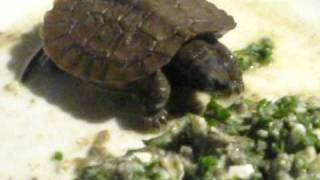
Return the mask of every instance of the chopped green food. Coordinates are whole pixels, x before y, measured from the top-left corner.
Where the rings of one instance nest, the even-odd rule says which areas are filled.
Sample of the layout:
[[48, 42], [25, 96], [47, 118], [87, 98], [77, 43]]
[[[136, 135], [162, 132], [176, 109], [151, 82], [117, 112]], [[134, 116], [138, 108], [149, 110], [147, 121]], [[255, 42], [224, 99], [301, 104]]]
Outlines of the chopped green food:
[[200, 158], [199, 157], [198, 166], [198, 170], [199, 178], [204, 179], [209, 179], [207, 180], [214, 179], [213, 173], [217, 168], [218, 159], [216, 157], [212, 156], [205, 156]]
[[58, 161], [62, 161], [63, 159], [63, 153], [59, 151], [57, 151], [53, 154], [53, 158], [52, 156], [53, 160]]
[[228, 109], [224, 108], [215, 101], [214, 100], [213, 98], [209, 103], [207, 108], [206, 117], [209, 119], [215, 119], [221, 121], [223, 121], [229, 118], [230, 117], [230, 113]]
[[239, 65], [242, 70], [245, 71], [249, 69], [263, 65], [266, 65], [272, 62], [273, 49], [274, 47], [273, 42], [268, 38], [264, 38], [257, 42], [258, 43], [253, 43], [244, 49], [236, 51], [233, 53], [235, 58]]
[[[320, 179], [320, 108], [292, 96], [287, 96], [275, 101], [263, 100], [256, 102], [241, 98], [228, 107], [221, 106], [212, 98], [203, 117], [190, 114], [175, 122], [160, 136], [145, 141], [146, 148], [131, 151], [120, 157], [109, 156], [95, 164], [89, 165], [79, 171], [77, 180], [111, 180], [115, 179], [126, 180], [180, 180], [222, 180], [248, 179], [252, 180], [269, 179], [280, 180], [284, 179], [313, 180]], [[141, 158], [141, 154], [148, 154], [152, 157], [147, 160]]]
[[[287, 180], [295, 179], [302, 180], [315, 180], [320, 178], [320, 107], [305, 102], [294, 96], [286, 96], [275, 101], [270, 101], [265, 99], [255, 102], [244, 98], [240, 98], [228, 107], [221, 106], [213, 97], [202, 116], [190, 114], [173, 123], [162, 135], [145, 141], [146, 148], [131, 151], [120, 157], [108, 156], [104, 159], [80, 169], [77, 180], [154, 180], [235, 180], [241, 179], [258, 180], [262, 179]], [[271, 63], [273, 52], [273, 42], [266, 38], [251, 44], [246, 48], [233, 53], [243, 71]], [[147, 154], [151, 157], [147, 160], [139, 155]]]

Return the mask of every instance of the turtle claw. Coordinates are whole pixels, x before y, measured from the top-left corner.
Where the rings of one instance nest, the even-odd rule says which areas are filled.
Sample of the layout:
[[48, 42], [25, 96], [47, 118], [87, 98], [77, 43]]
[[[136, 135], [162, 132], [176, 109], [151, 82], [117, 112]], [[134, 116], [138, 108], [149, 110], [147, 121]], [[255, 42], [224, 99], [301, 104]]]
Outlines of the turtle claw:
[[41, 43], [35, 50], [33, 54], [32, 54], [27, 58], [25, 63], [20, 74], [18, 78], [19, 80], [19, 81], [23, 82], [27, 80], [29, 73], [30, 75], [31, 70], [37, 63], [37, 61], [41, 59], [41, 60], [48, 59], [48, 57], [44, 54], [43, 49], [43, 44]]
[[41, 45], [41, 47], [34, 52], [34, 54], [27, 59], [21, 72], [18, 78], [19, 81], [24, 82], [26, 81], [32, 72], [33, 68], [36, 66], [38, 66], [42, 68], [47, 72], [53, 70], [51, 69], [57, 67], [51, 62], [49, 58], [45, 53]]
[[160, 111], [155, 114], [151, 116], [148, 116], [144, 117], [144, 122], [146, 122], [148, 126], [151, 126], [152, 128], [156, 128], [158, 129], [162, 127], [162, 125], [166, 123], [167, 122], [168, 112], [166, 110], [162, 110]]

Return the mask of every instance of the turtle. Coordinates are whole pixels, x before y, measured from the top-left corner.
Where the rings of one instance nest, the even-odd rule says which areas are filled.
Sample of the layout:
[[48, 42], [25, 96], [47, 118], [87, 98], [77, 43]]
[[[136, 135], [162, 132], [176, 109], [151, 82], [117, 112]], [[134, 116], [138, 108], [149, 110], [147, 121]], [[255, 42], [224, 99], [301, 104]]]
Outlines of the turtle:
[[[205, 0], [55, 0], [52, 9], [45, 14], [41, 30], [41, 36], [43, 44], [39, 51], [60, 69], [79, 79], [95, 85], [100, 88], [124, 94], [138, 99], [137, 105], [141, 106], [141, 113], [143, 121], [158, 125], [166, 121], [168, 114], [166, 107], [169, 101], [172, 87], [183, 86], [194, 90], [215, 91], [227, 94], [238, 93], [244, 89], [241, 70], [228, 48], [217, 40], [226, 33], [236, 27], [235, 20], [223, 10]], [[30, 67], [35, 58], [28, 62], [26, 70]]]

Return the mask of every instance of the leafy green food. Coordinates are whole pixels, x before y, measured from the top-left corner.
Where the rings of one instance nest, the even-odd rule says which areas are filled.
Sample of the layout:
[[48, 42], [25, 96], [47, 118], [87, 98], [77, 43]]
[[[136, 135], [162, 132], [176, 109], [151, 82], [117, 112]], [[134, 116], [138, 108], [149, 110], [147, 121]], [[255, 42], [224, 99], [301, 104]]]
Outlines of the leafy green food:
[[139, 179], [145, 180], [180, 179], [191, 180], [236, 179], [273, 179], [277, 180], [288, 179], [320, 179], [320, 154], [319, 132], [320, 108], [314, 106], [304, 102], [293, 96], [287, 96], [273, 102], [265, 99], [258, 102], [254, 102], [247, 99], [240, 99], [228, 107], [221, 106], [213, 98], [208, 105], [207, 110], [203, 117], [191, 114], [172, 124], [170, 128], [160, 136], [145, 141], [146, 148], [134, 152], [149, 152], [152, 156], [151, 162], [144, 162], [128, 154], [122, 157], [106, 159], [103, 163], [85, 168], [79, 176], [77, 180], [95, 180], [124, 179], [132, 180]]
[[112, 178], [105, 169], [101, 166], [91, 166], [84, 169], [83, 170], [77, 179], [86, 180], [112, 180]]
[[62, 161], [63, 159], [63, 153], [60, 151], [56, 151], [53, 155], [53, 157], [52, 155], [53, 160], [58, 161]]
[[[157, 137], [144, 141], [146, 148], [130, 151], [122, 157], [106, 156], [106, 159], [102, 159], [81, 169], [78, 174], [77, 180], [195, 180], [218, 180], [223, 179], [227, 180], [244, 179], [254, 180], [267, 179], [281, 180], [285, 179], [312, 180], [320, 180], [320, 108], [301, 100], [294, 96], [286, 96], [274, 101], [264, 99], [257, 102], [241, 98], [228, 107], [221, 106], [213, 97], [209, 103], [203, 117], [190, 114], [173, 123], [163, 134]], [[244, 49], [233, 53], [242, 70], [246, 70], [268, 64], [272, 61], [273, 42], [269, 39], [264, 39], [250, 45]], [[148, 162], [138, 158], [138, 153], [148, 153], [151, 157]], [[62, 155], [57, 154], [55, 159], [62, 159]]]
[[272, 62], [272, 58], [274, 45], [270, 38], [264, 38], [257, 42], [258, 43], [253, 43], [244, 49], [236, 51], [233, 53], [235, 58], [239, 65], [242, 70], [245, 71], [249, 69], [263, 65], [266, 65]]
[[207, 109], [206, 115], [205, 116], [210, 119], [215, 119], [221, 121], [223, 121], [229, 118], [231, 114], [227, 108], [224, 108], [215, 101], [214, 98], [209, 102]]
[[213, 179], [214, 175], [213, 177], [214, 171], [218, 168], [216, 168], [218, 161], [218, 159], [216, 157], [212, 156], [204, 156], [200, 158], [199, 157], [198, 166], [198, 170], [199, 178], [202, 179], [209, 179], [207, 180]]

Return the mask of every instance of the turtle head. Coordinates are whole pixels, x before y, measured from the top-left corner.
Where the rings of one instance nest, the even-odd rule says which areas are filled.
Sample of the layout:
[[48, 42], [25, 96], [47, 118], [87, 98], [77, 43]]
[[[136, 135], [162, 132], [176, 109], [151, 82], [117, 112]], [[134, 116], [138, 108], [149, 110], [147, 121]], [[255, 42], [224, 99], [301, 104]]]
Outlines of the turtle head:
[[204, 44], [204, 46], [210, 46], [203, 49], [207, 49], [206, 55], [203, 61], [201, 61], [203, 67], [200, 72], [203, 77], [201, 82], [204, 89], [212, 91], [222, 91], [226, 93], [241, 93], [244, 89], [244, 85], [242, 77], [242, 73], [231, 52], [224, 46], [218, 42], [214, 44]]
[[242, 73], [231, 52], [222, 44], [217, 41], [213, 42], [207, 42], [204, 40], [193, 40], [182, 47], [179, 51], [176, 59], [174, 63], [177, 70], [181, 72], [187, 80], [190, 85], [195, 88], [214, 92], [222, 92], [223, 94], [240, 93], [244, 88], [242, 77]]

